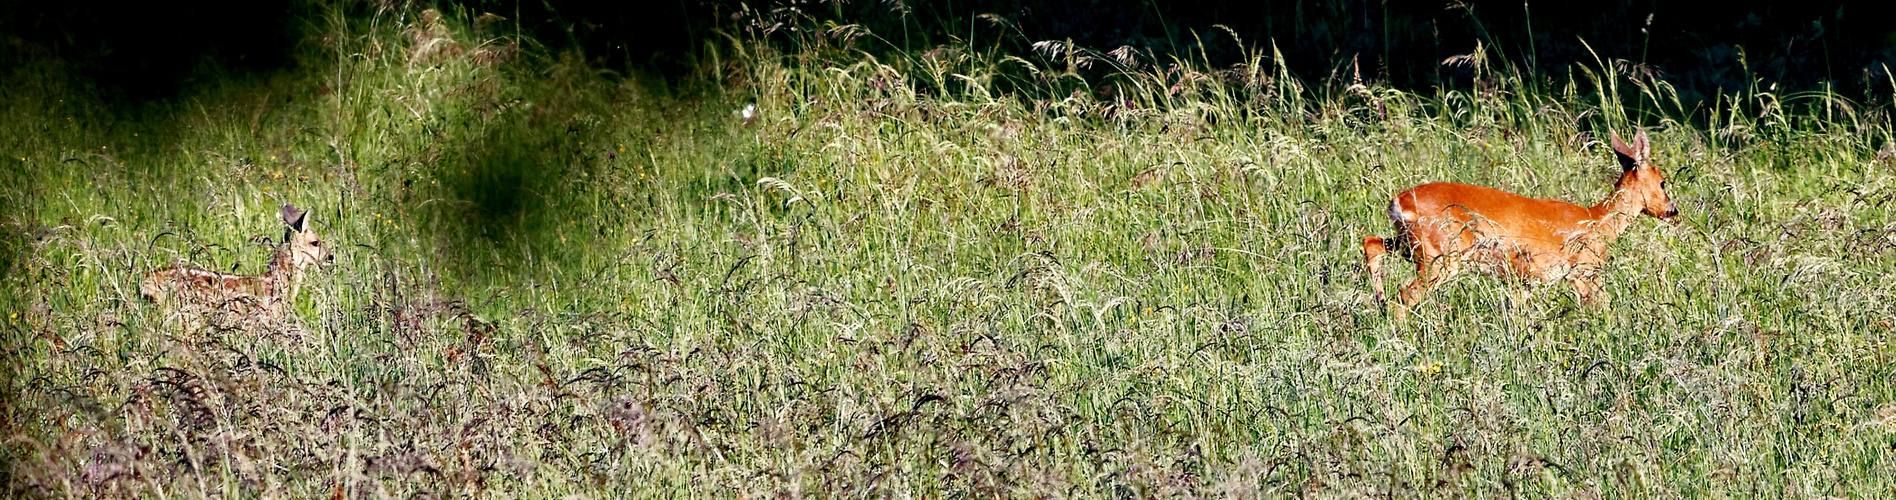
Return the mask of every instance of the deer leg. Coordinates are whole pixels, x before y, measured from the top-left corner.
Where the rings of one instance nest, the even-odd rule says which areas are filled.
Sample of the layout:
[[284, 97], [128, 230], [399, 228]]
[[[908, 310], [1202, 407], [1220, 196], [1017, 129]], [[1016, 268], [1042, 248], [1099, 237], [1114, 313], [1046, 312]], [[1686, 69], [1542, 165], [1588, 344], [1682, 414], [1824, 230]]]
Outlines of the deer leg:
[[1544, 282], [1550, 282], [1558, 279], [1558, 275], [1548, 274], [1551, 268], [1541, 260], [1537, 260], [1537, 255], [1524, 248], [1516, 250], [1510, 264], [1510, 283], [1511, 287], [1509, 307], [1510, 311], [1516, 311], [1530, 307], [1533, 298], [1539, 291], [1538, 287]]
[[1577, 276], [1569, 278], [1578, 295], [1580, 304], [1591, 306], [1597, 305], [1601, 295], [1601, 287], [1596, 276]]
[[1430, 256], [1419, 254], [1415, 257], [1417, 261], [1417, 277], [1403, 288], [1397, 297], [1404, 306], [1411, 308], [1421, 301], [1426, 295], [1445, 281], [1456, 271], [1456, 259], [1452, 257], [1440, 256]]
[[1384, 274], [1383, 262], [1387, 254], [1387, 250], [1384, 239], [1374, 236], [1365, 238], [1364, 247], [1365, 259], [1374, 300], [1379, 303], [1385, 301]]
[[1530, 281], [1523, 280], [1521, 283], [1512, 283], [1512, 289], [1509, 294], [1509, 307], [1510, 313], [1516, 312], [1531, 306], [1534, 293], [1536, 284]]

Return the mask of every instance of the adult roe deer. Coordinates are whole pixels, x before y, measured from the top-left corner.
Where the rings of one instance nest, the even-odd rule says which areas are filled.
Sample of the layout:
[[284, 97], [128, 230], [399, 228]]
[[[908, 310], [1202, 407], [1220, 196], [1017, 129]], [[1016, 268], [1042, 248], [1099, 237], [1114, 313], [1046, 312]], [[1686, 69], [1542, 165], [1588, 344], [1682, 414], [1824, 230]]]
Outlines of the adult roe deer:
[[1384, 301], [1384, 259], [1392, 248], [1417, 264], [1417, 277], [1401, 289], [1398, 298], [1403, 308], [1394, 311], [1398, 317], [1467, 264], [1488, 274], [1502, 276], [1512, 275], [1536, 281], [1569, 280], [1583, 303], [1593, 303], [1599, 292], [1598, 273], [1605, 260], [1607, 247], [1642, 213], [1669, 221], [1679, 213], [1666, 192], [1667, 184], [1659, 170], [1650, 163], [1650, 143], [1643, 129], [1629, 145], [1612, 133], [1612, 146], [1624, 170], [1612, 190], [1600, 204], [1588, 208], [1562, 201], [1530, 198], [1487, 187], [1450, 183], [1429, 183], [1395, 195], [1387, 210], [1396, 231], [1394, 238], [1367, 237], [1363, 245], [1375, 300]]
[[141, 296], [164, 307], [168, 313], [237, 320], [241, 324], [252, 324], [257, 320], [275, 321], [284, 318], [296, 295], [305, 270], [311, 266], [332, 262], [334, 256], [308, 224], [308, 213], [285, 203], [279, 216], [286, 227], [284, 241], [277, 249], [265, 273], [258, 275], [237, 275], [190, 267], [177, 266], [156, 270], [146, 275], [140, 286]]

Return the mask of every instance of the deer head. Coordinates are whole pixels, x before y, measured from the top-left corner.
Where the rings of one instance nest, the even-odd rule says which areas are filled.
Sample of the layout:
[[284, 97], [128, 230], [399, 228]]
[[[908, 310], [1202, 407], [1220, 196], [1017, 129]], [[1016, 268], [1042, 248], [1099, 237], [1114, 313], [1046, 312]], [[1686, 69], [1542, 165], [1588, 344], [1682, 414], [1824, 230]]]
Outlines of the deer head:
[[286, 226], [284, 247], [279, 258], [279, 265], [287, 265], [290, 269], [299, 270], [312, 265], [323, 265], [333, 262], [333, 255], [320, 238], [308, 225], [308, 213], [297, 209], [289, 204], [283, 204], [280, 217]]
[[1613, 148], [1623, 168], [1623, 172], [1616, 185], [1617, 196], [1622, 197], [1621, 203], [1630, 203], [1644, 213], [1662, 220], [1670, 220], [1679, 213], [1666, 192], [1667, 184], [1659, 170], [1651, 164], [1651, 149], [1647, 134], [1643, 130], [1637, 133], [1631, 144], [1624, 142], [1614, 132], [1611, 137]]

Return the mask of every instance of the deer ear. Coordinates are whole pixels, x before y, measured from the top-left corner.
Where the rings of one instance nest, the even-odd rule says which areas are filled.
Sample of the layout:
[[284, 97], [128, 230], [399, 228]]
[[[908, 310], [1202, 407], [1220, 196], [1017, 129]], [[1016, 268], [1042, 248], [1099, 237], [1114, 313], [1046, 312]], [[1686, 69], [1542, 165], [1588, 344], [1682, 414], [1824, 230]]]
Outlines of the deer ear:
[[[1615, 131], [1611, 135], [1612, 145], [1618, 159], [1622, 166], [1624, 171], [1632, 171], [1639, 165], [1641, 156], [1638, 150], [1634, 146], [1630, 146], [1621, 140]], [[1643, 141], [1645, 132], [1641, 131], [1635, 138], [1635, 144]]]
[[1637, 154], [1636, 158], [1642, 163], [1650, 159], [1650, 143], [1647, 135], [1644, 130], [1640, 130], [1637, 134], [1634, 140]]
[[304, 230], [307, 212], [298, 210], [290, 204], [285, 203], [281, 209], [281, 217], [284, 223], [291, 229], [299, 232]]

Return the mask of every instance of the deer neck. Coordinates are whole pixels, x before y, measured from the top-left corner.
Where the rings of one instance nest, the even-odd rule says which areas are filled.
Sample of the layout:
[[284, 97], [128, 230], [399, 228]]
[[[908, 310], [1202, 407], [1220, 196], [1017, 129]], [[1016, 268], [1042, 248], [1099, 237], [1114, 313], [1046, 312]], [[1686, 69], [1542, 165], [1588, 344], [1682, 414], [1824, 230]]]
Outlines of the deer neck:
[[1600, 203], [1588, 209], [1593, 218], [1593, 232], [1605, 243], [1609, 243], [1617, 239], [1634, 221], [1642, 209], [1635, 197], [1627, 195], [1627, 191], [1616, 184], [1614, 190]]
[[261, 276], [269, 296], [279, 298], [286, 302], [294, 300], [303, 272], [302, 266], [296, 264], [290, 246], [286, 245], [276, 252], [265, 274]]

